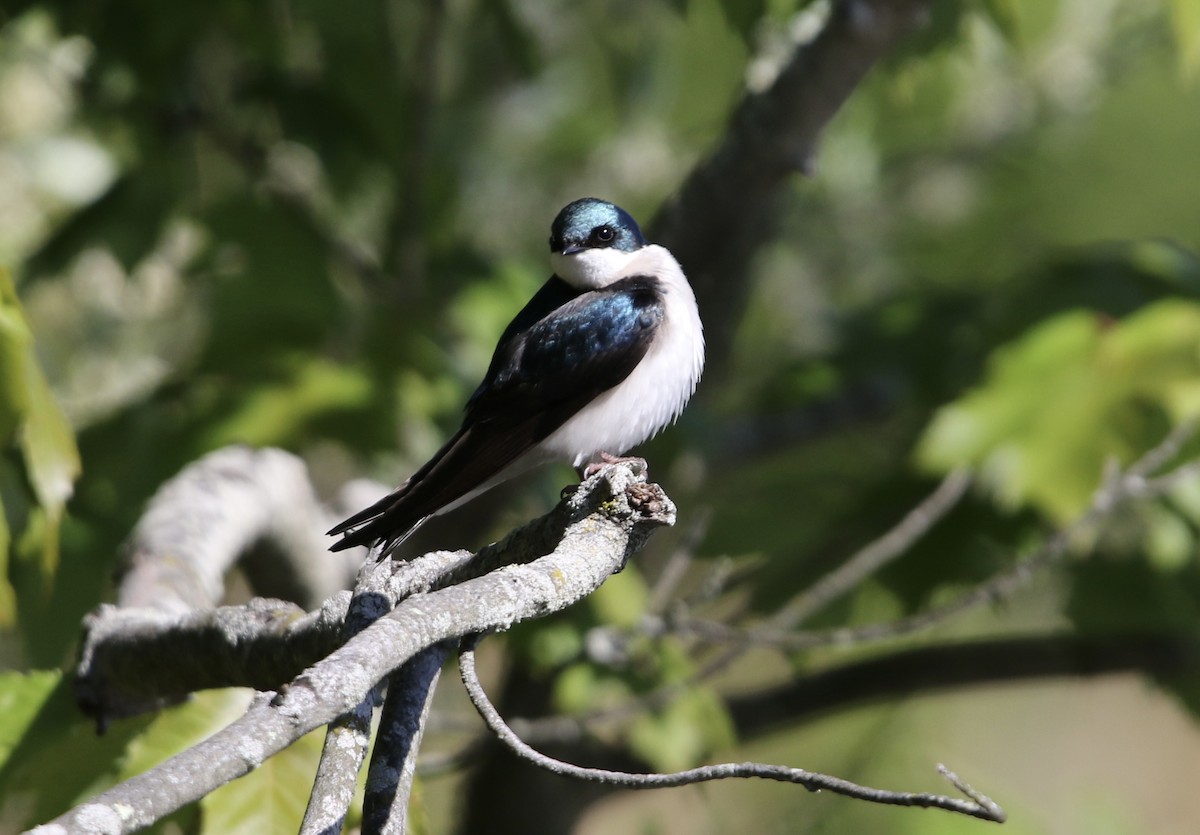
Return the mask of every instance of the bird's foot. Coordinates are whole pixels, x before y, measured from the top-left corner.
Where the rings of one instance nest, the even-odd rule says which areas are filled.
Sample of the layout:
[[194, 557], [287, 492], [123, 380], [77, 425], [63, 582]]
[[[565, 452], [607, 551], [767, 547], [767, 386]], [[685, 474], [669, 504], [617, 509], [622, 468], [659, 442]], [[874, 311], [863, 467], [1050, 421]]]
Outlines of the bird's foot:
[[633, 456], [616, 456], [601, 450], [596, 455], [596, 460], [576, 468], [581, 483], [564, 486], [560, 492], [560, 499], [565, 499], [575, 494], [581, 486], [582, 482], [596, 474], [609, 465], [623, 463], [631, 466], [636, 475], [644, 475], [648, 470], [648, 464], [644, 458]]
[[636, 474], [641, 475], [647, 473], [648, 465], [644, 458], [633, 456], [616, 456], [600, 450], [597, 454], [597, 460], [589, 463], [582, 468], [580, 472], [581, 479], [585, 480], [594, 475], [605, 467], [612, 464], [625, 463], [631, 465]]

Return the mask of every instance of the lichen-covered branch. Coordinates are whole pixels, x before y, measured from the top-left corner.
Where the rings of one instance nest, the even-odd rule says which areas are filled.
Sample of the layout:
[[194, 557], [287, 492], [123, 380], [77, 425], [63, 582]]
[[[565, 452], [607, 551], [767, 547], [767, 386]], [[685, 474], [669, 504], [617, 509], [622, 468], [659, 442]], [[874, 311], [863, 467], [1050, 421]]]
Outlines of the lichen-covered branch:
[[674, 522], [675, 507], [656, 485], [649, 485], [627, 465], [613, 465], [596, 474], [548, 515], [541, 517], [480, 554], [485, 563], [511, 562], [483, 576], [409, 598], [332, 653], [318, 661], [277, 692], [262, 695], [242, 717], [218, 733], [147, 772], [124, 782], [33, 831], [43, 835], [63, 833], [127, 833], [145, 826], [244, 774], [304, 735], [352, 709], [381, 679], [430, 646], [469, 634], [506, 629], [514, 623], [560, 610], [594, 591], [610, 574], [619, 569], [657, 527]]
[[[300, 829], [301, 835], [312, 835], [340, 831], [353, 799], [358, 774], [367, 753], [374, 709], [383, 697], [383, 684], [374, 688], [351, 710], [338, 717], [328, 726], [314, 784]], [[415, 593], [433, 590], [455, 570], [469, 564], [473, 556], [466, 552], [435, 552], [408, 562], [398, 563], [389, 558], [378, 562], [370, 555], [361, 569], [341, 630], [341, 643], [349, 640], [394, 608], [399, 602]], [[388, 727], [411, 729], [415, 737], [399, 743], [400, 749], [407, 749], [419, 736], [419, 721], [431, 699], [440, 663], [433, 665], [432, 660], [445, 654], [431, 647], [408, 663], [391, 677], [390, 684], [415, 691], [389, 694], [389, 704], [385, 705], [385, 732]], [[388, 745], [396, 744], [397, 734], [383, 734]], [[403, 708], [410, 708], [404, 716], [396, 716]], [[377, 740], [376, 757], [382, 756]], [[368, 793], [369, 800], [379, 795]]]
[[[197, 690], [229, 686], [247, 686], [262, 690], [277, 688], [345, 641], [344, 624], [351, 593], [345, 590], [330, 597], [317, 612], [306, 613], [293, 603], [257, 598], [244, 605], [195, 610], [176, 614], [153, 609], [103, 605], [85, 618], [83, 647], [75, 681], [76, 697], [84, 712], [101, 722], [159, 708]], [[404, 563], [371, 565], [378, 577], [375, 593], [387, 602], [385, 612], [403, 598], [469, 575], [461, 569], [473, 559], [471, 553], [440, 551]], [[146, 551], [138, 569], [158, 574], [158, 567]], [[174, 560], [171, 550], [155, 551], [162, 563]]]
[[258, 588], [260, 595], [290, 598], [306, 609], [316, 607], [333, 593], [348, 586], [361, 555], [336, 560], [325, 553], [329, 542], [322, 532], [333, 515], [318, 502], [302, 460], [277, 448], [257, 450], [241, 446], [224, 448], [195, 461], [157, 491], [131, 535], [116, 597], [117, 606], [174, 614], [217, 607], [224, 594], [224, 576], [237, 561], [262, 562], [270, 571], [244, 565], [252, 573], [288, 583], [279, 589]]

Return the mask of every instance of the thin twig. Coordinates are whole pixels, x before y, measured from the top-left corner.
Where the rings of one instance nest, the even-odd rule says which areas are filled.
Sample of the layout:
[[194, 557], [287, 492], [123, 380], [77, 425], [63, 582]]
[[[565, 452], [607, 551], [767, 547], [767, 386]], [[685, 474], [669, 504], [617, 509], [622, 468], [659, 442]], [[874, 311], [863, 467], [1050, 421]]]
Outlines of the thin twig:
[[730, 641], [736, 644], [799, 650], [831, 645], [845, 645], [892, 638], [928, 628], [975, 607], [1005, 599], [1028, 582], [1035, 574], [1060, 560], [1081, 535], [1108, 520], [1116, 510], [1130, 500], [1158, 497], [1182, 481], [1200, 474], [1200, 460], [1183, 463], [1172, 471], [1153, 477], [1148, 476], [1175, 457], [1198, 427], [1193, 421], [1176, 428], [1160, 443], [1146, 453], [1123, 472], [1114, 472], [1104, 479], [1094, 494], [1088, 507], [1074, 522], [1054, 533], [1025, 558], [947, 603], [913, 615], [887, 622], [804, 632], [790, 632], [759, 627], [748, 630], [713, 622], [696, 622], [677, 624], [680, 631], [698, 635], [710, 641]]
[[959, 777], [956, 773], [940, 762], [937, 766], [938, 772], [944, 777], [958, 790], [991, 814], [988, 819], [1003, 823], [1006, 819], [1006, 814], [1003, 809], [990, 798]]
[[928, 793], [898, 792], [863, 786], [841, 778], [791, 767], [751, 762], [715, 764], [672, 773], [632, 773], [577, 766], [548, 756], [530, 747], [507, 725], [485, 693], [475, 671], [473, 647], [476, 639], [465, 641], [459, 659], [460, 676], [473, 703], [490, 730], [515, 754], [548, 771], [577, 779], [635, 789], [674, 787], [730, 778], [759, 778], [798, 784], [814, 792], [825, 790], [865, 801], [889, 805], [942, 809], [989, 821], [1003, 822], [1006, 814], [995, 802], [943, 771], [969, 799], [963, 799]]
[[804, 621], [829, 603], [852, 590], [866, 578], [904, 553], [959, 502], [971, 482], [970, 476], [963, 470], [955, 470], [945, 477], [934, 491], [885, 534], [867, 544], [838, 567], [786, 604], [762, 626], [749, 630], [742, 630], [743, 640], [734, 644], [705, 664], [694, 678], [700, 680], [710, 678], [742, 655], [746, 649], [759, 644], [758, 634], [787, 634], [791, 627]]
[[667, 608], [675, 597], [679, 586], [692, 562], [696, 551], [707, 533], [712, 514], [708, 507], [696, 514], [678, 546], [672, 553], [652, 589], [646, 607], [647, 615], [659, 615]]
[[934, 491], [905, 516], [899, 523], [880, 537], [867, 544], [843, 563], [786, 604], [771, 619], [771, 624], [777, 628], [789, 628], [804, 622], [831, 602], [858, 587], [865, 578], [872, 575], [903, 554], [959, 503], [972, 480], [965, 470], [955, 470], [946, 476]]
[[[903, 618], [885, 622], [846, 627], [796, 632], [757, 626], [749, 629], [715, 621], [690, 618], [672, 618], [667, 631], [699, 638], [710, 643], [729, 643], [733, 646], [687, 681], [667, 684], [628, 702], [567, 719], [562, 717], [522, 720], [523, 734], [540, 739], [563, 737], [565, 720], [576, 724], [570, 732], [577, 738], [596, 723], [614, 721], [660, 706], [721, 669], [716, 662], [750, 647], [798, 651], [833, 645], [853, 645], [890, 639], [928, 629], [972, 608], [1008, 598], [1038, 573], [1062, 558], [1081, 532], [1109, 517], [1125, 501], [1162, 495], [1187, 478], [1200, 475], [1200, 460], [1187, 462], [1157, 477], [1148, 476], [1179, 453], [1198, 428], [1194, 421], [1179, 426], [1122, 473], [1113, 469], [1102, 481], [1087, 509], [1075, 522], [1053, 534], [1025, 558], [947, 603]], [[947, 486], [947, 481], [922, 504], [941, 505], [933, 499]], [[948, 487], [942, 498], [954, 495]]]
[[1147, 478], [1165, 466], [1181, 452], [1183, 448], [1194, 436], [1198, 425], [1194, 418], [1182, 422], [1171, 430], [1163, 440], [1128, 468], [1127, 476], [1135, 478]]

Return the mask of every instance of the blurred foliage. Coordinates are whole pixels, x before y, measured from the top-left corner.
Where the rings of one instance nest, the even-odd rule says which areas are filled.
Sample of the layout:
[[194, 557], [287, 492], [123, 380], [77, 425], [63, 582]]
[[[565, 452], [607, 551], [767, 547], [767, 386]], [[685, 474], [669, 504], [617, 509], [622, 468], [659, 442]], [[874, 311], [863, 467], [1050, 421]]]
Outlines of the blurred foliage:
[[[200, 454], [229, 442], [284, 446], [308, 457], [324, 490], [365, 469], [394, 482], [420, 464], [452, 429], [503, 325], [545, 278], [545, 228], [564, 202], [590, 192], [614, 199], [645, 221], [719, 138], [729, 111], [746, 89], [762, 89], [829, 10], [820, 0], [708, 0], [379, 4], [184, 2], [172, 5], [16, 0], [0, 12], [0, 256], [18, 285], [0, 287], [5, 457], [0, 467], [0, 659], [16, 670], [0, 678], [0, 827], [37, 822], [227, 720], [235, 694], [209, 694], [156, 719], [119, 721], [99, 740], [75, 710], [59, 670], [70, 668], [81, 615], [106, 597], [119, 546], [154, 488]], [[824, 136], [815, 178], [790, 182], [777, 207], [777, 238], [755, 256], [745, 311], [702, 309], [704, 318], [739, 315], [732, 354], [710, 358], [711, 372], [681, 423], [644, 451], [681, 511], [680, 528], [573, 612], [515, 630], [506, 643], [511, 664], [552, 693], [556, 709], [576, 713], [601, 709], [689, 678], [697, 664], [682, 639], [637, 635], [666, 552], [712, 509], [697, 563], [679, 594], [715, 616], [766, 614], [903, 516], [950, 466], [970, 465], [984, 484], [906, 557], [818, 615], [814, 626], [876, 621], [916, 611], [996, 573], [1087, 504], [1108, 458], [1130, 462], [1196, 408], [1200, 329], [1200, 162], [1200, 4], [1194, 0], [933, 0], [929, 25], [866, 80]], [[1200, 482], [1185, 481], [1164, 500], [1135, 505], [1023, 604], [949, 627], [949, 634], [1069, 625], [1091, 633], [1164, 627], [1193, 635], [1200, 610]], [[734, 746], [716, 689], [695, 689], [612, 736], [658, 767], [679, 767]], [[254, 782], [245, 779], [178, 818], [190, 832], [287, 827], [310, 752], [306, 741]], [[923, 769], [940, 756], [931, 741], [850, 720], [813, 732], [847, 775], [908, 784], [885, 760]], [[777, 803], [777, 822], [827, 831], [961, 825], [961, 821], [799, 801]], [[480, 541], [537, 511], [567, 476], [555, 472], [511, 515], [472, 520], [454, 532]], [[745, 689], [792, 674], [780, 662], [740, 667], [726, 683]], [[1047, 813], [1032, 809], [1006, 826], [1016, 832], [1050, 831]], [[1197, 682], [1163, 681], [1160, 685], [1196, 711]], [[713, 580], [728, 564], [736, 573], [731, 588]], [[1134, 799], [1111, 817], [1137, 820]]]
[[1098, 487], [1107, 458], [1126, 466], [1163, 436], [1169, 427], [1200, 415], [1200, 303], [1170, 299], [1149, 305], [1118, 322], [1088, 311], [1071, 311], [1051, 318], [992, 356], [984, 385], [938, 412], [916, 452], [923, 465], [944, 472], [963, 465], [975, 469], [1001, 505], [1011, 507], [1028, 504], [1063, 523], [1081, 514]]
[[548, 625], [537, 622], [522, 623], [513, 630], [510, 646], [517, 659], [528, 664], [550, 689], [553, 707], [562, 714], [580, 716], [628, 705], [631, 700], [646, 697], [665, 686], [687, 685], [681, 694], [661, 706], [641, 712], [619, 738], [636, 755], [662, 772], [689, 768], [734, 743], [735, 735], [723, 702], [710, 686], [688, 683], [699, 670], [682, 642], [672, 635], [659, 638], [626, 635], [645, 613], [649, 591], [635, 565], [610, 578], [599, 590]]
[[28, 674], [5, 673], [0, 677], [5, 729], [0, 754], [0, 817], [11, 829], [26, 828], [20, 824], [50, 819], [82, 797], [89, 796], [114, 784], [126, 749], [151, 722], [148, 717], [114, 723], [108, 734], [97, 736], [94, 724], [82, 717], [76, 704], [70, 678], [56, 672], [41, 671]]
[[59, 527], [81, 465], [73, 433], [53, 396], [35, 357], [32, 333], [8, 273], [0, 267], [0, 438], [8, 452], [0, 464], [0, 501], [4, 513], [0, 517], [0, 569], [6, 569], [11, 556], [13, 570], [0, 572], [0, 629], [14, 627], [18, 610], [15, 585], [19, 587], [26, 602], [43, 596], [58, 563]]

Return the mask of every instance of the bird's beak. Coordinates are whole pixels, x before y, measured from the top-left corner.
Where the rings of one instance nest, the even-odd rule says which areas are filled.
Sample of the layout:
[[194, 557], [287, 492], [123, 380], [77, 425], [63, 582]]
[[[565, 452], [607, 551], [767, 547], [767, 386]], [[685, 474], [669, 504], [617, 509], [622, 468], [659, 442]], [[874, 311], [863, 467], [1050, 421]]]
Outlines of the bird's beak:
[[572, 255], [582, 251], [586, 248], [584, 246], [570, 244], [572, 245], [566, 245], [561, 252], [562, 255]]

